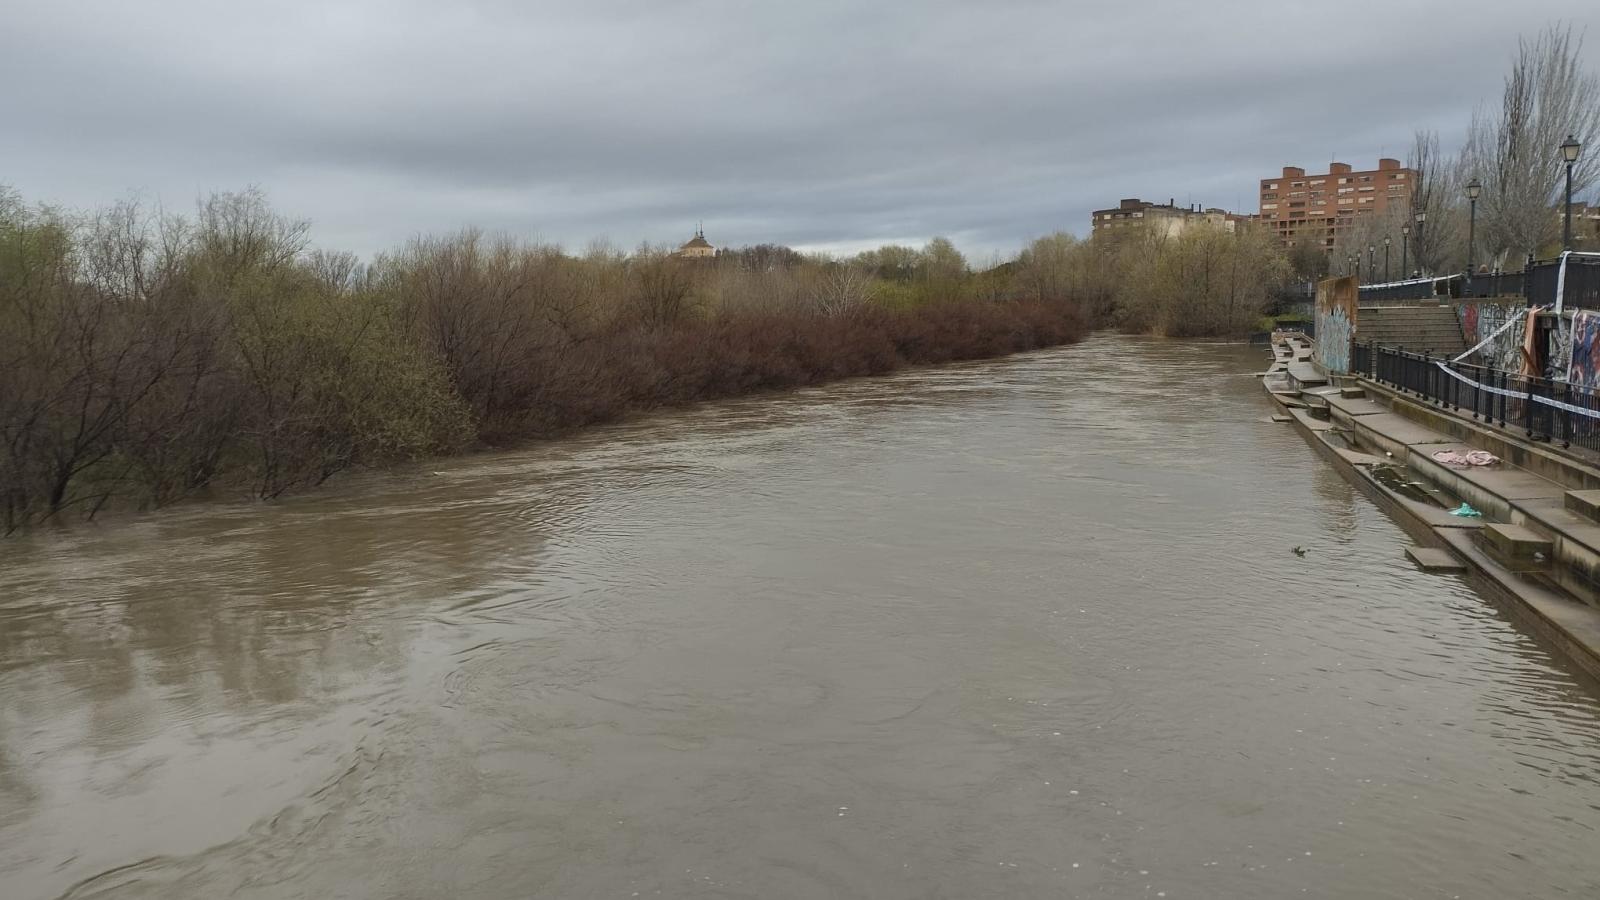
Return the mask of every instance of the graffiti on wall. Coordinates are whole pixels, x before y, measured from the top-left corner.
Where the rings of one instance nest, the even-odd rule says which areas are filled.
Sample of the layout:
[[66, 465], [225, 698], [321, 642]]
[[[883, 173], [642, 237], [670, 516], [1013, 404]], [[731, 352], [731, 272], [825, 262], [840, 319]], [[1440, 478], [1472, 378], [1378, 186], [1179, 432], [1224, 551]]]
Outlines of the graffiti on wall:
[[[1470, 303], [1459, 306], [1457, 310], [1463, 336], [1469, 346], [1475, 346], [1492, 335], [1512, 318], [1521, 316], [1526, 310], [1521, 304]], [[1524, 328], [1512, 327], [1501, 333], [1478, 352], [1480, 364], [1507, 371], [1519, 371], [1522, 359], [1522, 345], [1525, 335]]]
[[1545, 374], [1546, 378], [1565, 380], [1568, 375], [1572, 346], [1572, 322], [1558, 319], [1555, 327], [1548, 332], [1549, 340], [1546, 355], [1548, 363]]
[[1590, 388], [1600, 387], [1600, 313], [1585, 310], [1581, 310], [1574, 314], [1571, 325], [1571, 338], [1570, 361], [1566, 379], [1572, 384]]
[[1329, 373], [1342, 374], [1349, 372], [1351, 347], [1357, 331], [1357, 279], [1353, 276], [1326, 279], [1318, 283], [1315, 304], [1315, 340], [1314, 361]]
[[1353, 333], [1352, 324], [1344, 309], [1335, 306], [1324, 315], [1318, 315], [1316, 322], [1317, 361], [1330, 373], [1347, 373], [1350, 367], [1350, 350]]

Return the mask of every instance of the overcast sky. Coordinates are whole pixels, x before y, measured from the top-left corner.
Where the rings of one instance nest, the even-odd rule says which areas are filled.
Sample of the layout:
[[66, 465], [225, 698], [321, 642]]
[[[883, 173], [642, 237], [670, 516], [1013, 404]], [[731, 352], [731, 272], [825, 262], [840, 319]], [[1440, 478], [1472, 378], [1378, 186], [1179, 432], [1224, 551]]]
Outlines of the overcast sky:
[[132, 195], [187, 209], [199, 194], [259, 184], [282, 211], [313, 220], [318, 245], [370, 254], [416, 235], [469, 225], [581, 247], [598, 237], [620, 246], [686, 240], [699, 220], [713, 244], [780, 243], [835, 251], [946, 234], [978, 261], [1057, 229], [1086, 234], [1089, 210], [1132, 196], [1254, 210], [1256, 182], [1287, 163], [1318, 168], [1333, 158], [1367, 167], [1381, 154], [1403, 156], [1415, 127], [1438, 128], [1448, 149], [1464, 128], [1474, 104], [1495, 95], [1518, 36], [1562, 19], [1588, 30], [1590, 67], [1600, 68], [1600, 1], [1504, 0], [990, 2], [789, 0], [785, 2], [421, 0], [0, 0], [0, 180], [32, 199], [85, 208]]

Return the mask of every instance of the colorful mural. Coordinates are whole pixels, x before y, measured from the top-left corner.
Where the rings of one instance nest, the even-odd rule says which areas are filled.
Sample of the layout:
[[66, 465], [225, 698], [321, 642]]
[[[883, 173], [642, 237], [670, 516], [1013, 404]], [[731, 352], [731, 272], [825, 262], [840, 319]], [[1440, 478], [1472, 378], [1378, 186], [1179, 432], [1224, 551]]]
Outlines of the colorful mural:
[[1570, 361], [1566, 380], [1573, 384], [1589, 388], [1600, 387], [1600, 313], [1587, 310], [1580, 310], [1574, 314], [1571, 325]]
[[1357, 307], [1358, 287], [1356, 277], [1348, 277], [1326, 279], [1318, 283], [1315, 304], [1315, 345], [1313, 360], [1328, 373], [1343, 374], [1349, 373], [1351, 348], [1357, 329]]

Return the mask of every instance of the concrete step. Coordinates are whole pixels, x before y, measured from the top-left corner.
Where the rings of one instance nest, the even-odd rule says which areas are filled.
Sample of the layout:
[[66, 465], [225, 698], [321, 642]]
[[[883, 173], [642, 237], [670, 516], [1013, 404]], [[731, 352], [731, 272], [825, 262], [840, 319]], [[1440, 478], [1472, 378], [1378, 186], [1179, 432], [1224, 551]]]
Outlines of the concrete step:
[[1467, 348], [1455, 311], [1451, 308], [1432, 305], [1409, 305], [1407, 306], [1362, 308], [1359, 313], [1357, 334], [1358, 340], [1392, 347], [1397, 346], [1416, 351], [1427, 351], [1438, 355], [1455, 354]]
[[1307, 362], [1297, 361], [1289, 365], [1289, 372], [1291, 379], [1299, 385], [1304, 386], [1322, 385], [1327, 383], [1327, 378], [1323, 375], [1311, 364]]
[[1552, 542], [1538, 533], [1524, 526], [1504, 523], [1491, 523], [1482, 528], [1483, 540], [1504, 559], [1532, 561], [1536, 553], [1549, 558], [1552, 552]]
[[1585, 517], [1593, 521], [1600, 522], [1600, 490], [1575, 490], [1566, 492], [1564, 496], [1564, 505], [1566, 509]]
[[1433, 548], [1411, 547], [1405, 551], [1407, 557], [1424, 572], [1438, 573], [1464, 572], [1466, 566], [1448, 551]]
[[1360, 399], [1366, 396], [1365, 388], [1345, 386], [1340, 388], [1339, 396], [1344, 399]]

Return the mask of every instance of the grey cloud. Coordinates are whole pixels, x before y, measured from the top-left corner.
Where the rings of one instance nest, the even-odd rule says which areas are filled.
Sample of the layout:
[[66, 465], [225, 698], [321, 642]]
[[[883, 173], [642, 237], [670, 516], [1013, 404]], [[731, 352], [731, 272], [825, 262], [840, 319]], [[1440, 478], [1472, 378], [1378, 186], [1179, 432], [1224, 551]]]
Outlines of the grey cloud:
[[699, 219], [716, 242], [837, 246], [947, 234], [978, 257], [1053, 230], [1085, 231], [1088, 211], [1130, 195], [1251, 209], [1256, 181], [1285, 164], [1319, 165], [1335, 155], [1356, 164], [1403, 153], [1416, 126], [1439, 128], [1448, 144], [1478, 101], [1492, 97], [1517, 36], [1557, 19], [1600, 25], [1600, 14], [1577, 2], [1352, 4], [1200, 3], [525, 3], [497, 0], [449, 4], [364, 0], [134, 4], [69, 0], [48, 4], [0, 1], [0, 178], [33, 198], [93, 206], [136, 190], [177, 207], [206, 191], [261, 184], [285, 211], [313, 219], [319, 242], [371, 254], [413, 234], [472, 225], [579, 246], [603, 236], [620, 245], [681, 239]]

